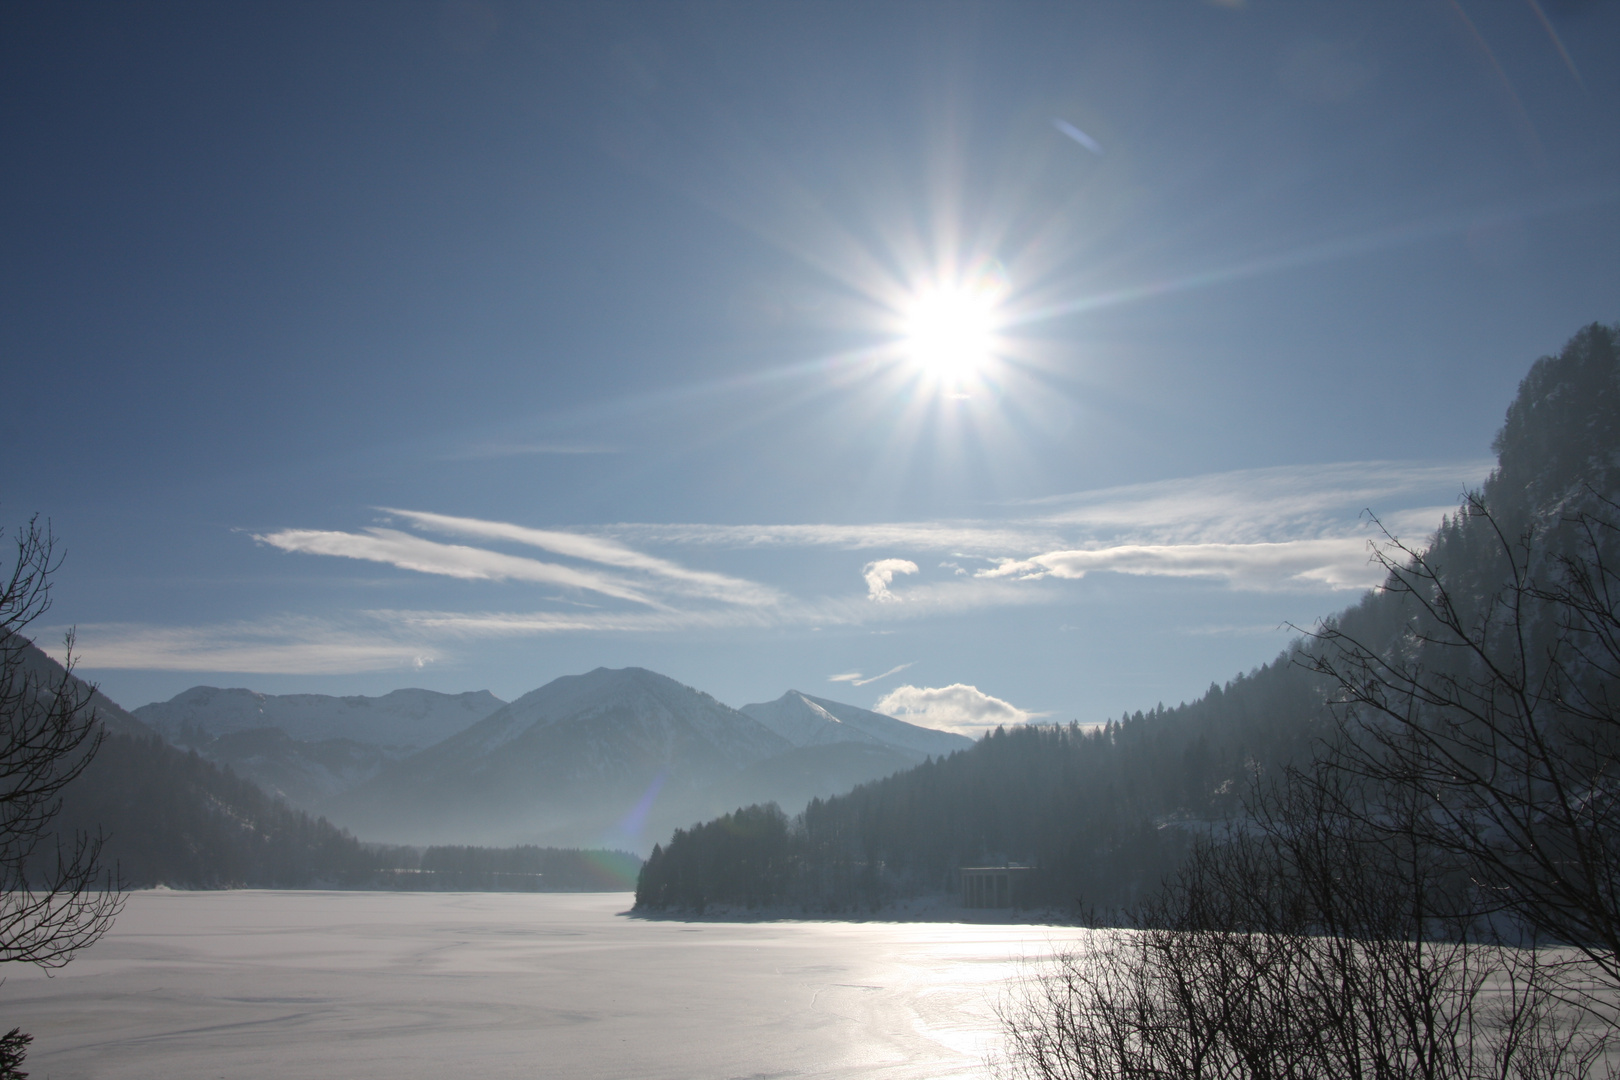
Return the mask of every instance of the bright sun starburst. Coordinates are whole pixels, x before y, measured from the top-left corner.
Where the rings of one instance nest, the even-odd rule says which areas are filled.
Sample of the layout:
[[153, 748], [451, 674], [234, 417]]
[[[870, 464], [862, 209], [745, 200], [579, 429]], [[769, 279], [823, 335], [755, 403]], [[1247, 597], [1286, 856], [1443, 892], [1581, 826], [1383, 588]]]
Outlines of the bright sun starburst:
[[916, 295], [904, 311], [904, 341], [911, 360], [924, 372], [944, 382], [959, 383], [984, 372], [996, 356], [998, 321], [997, 303], [1000, 298], [995, 290], [977, 287], [937, 287]]

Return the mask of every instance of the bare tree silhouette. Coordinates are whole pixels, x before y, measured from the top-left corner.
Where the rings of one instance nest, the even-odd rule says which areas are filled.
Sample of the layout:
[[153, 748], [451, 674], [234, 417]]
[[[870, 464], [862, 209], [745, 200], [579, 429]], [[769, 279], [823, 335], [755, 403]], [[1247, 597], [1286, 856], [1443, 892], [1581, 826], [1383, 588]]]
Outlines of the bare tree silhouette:
[[1392, 540], [1378, 555], [1389, 574], [1385, 588], [1404, 601], [1404, 624], [1391, 641], [1375, 645], [1328, 623], [1316, 631], [1307, 663], [1332, 681], [1342, 725], [1335, 761], [1340, 768], [1388, 789], [1406, 791], [1427, 809], [1414, 823], [1425, 845], [1460, 864], [1474, 881], [1484, 907], [1504, 913], [1545, 940], [1573, 946], [1610, 989], [1620, 988], [1620, 696], [1620, 582], [1614, 557], [1620, 542], [1620, 506], [1588, 490], [1550, 529], [1527, 524], [1513, 536], [1477, 496], [1463, 506], [1464, 529], [1486, 548], [1472, 553], [1475, 565], [1490, 566], [1495, 575], [1450, 576], [1435, 550], [1418, 551]]
[[[16, 558], [0, 592], [0, 964], [20, 962], [58, 969], [107, 932], [125, 900], [114, 873], [99, 865], [103, 838], [82, 833], [67, 837], [52, 835], [50, 828], [61, 807], [61, 790], [82, 773], [101, 744], [102, 732], [91, 704], [94, 689], [73, 676], [72, 634], [60, 670], [45, 661], [22, 631], [50, 608], [50, 578], [60, 565], [52, 533], [35, 519], [16, 532]], [[31, 1037], [14, 1028], [0, 1039], [0, 1079], [27, 1076], [18, 1069]]]
[[1098, 931], [1098, 941], [1030, 977], [1002, 1011], [1014, 1073], [1038, 1078], [1353, 1077], [1441, 1080], [1569, 1080], [1615, 1074], [1610, 1054], [1620, 972], [1620, 506], [1587, 488], [1562, 501], [1557, 511], [1510, 531], [1474, 496], [1424, 551], [1387, 536], [1378, 556], [1388, 576], [1381, 596], [1355, 619], [1329, 620], [1310, 634], [1298, 661], [1322, 676], [1338, 725], [1312, 761], [1257, 784], [1227, 834], [1205, 838], [1130, 929]]

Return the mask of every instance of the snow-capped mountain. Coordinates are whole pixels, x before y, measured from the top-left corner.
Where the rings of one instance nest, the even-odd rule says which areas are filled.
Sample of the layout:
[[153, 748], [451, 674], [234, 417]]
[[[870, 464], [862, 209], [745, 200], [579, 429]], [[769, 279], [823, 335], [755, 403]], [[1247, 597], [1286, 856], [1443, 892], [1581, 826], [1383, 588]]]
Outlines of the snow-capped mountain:
[[268, 695], [249, 690], [196, 686], [165, 702], [149, 704], [133, 710], [134, 714], [172, 741], [189, 735], [214, 737], [263, 728], [276, 728], [298, 742], [317, 742], [334, 739], [406, 750], [419, 750], [454, 735], [498, 710], [505, 703], [485, 690], [451, 695], [422, 689], [401, 689], [379, 697], [308, 694]]
[[820, 746], [840, 742], [862, 742], [891, 748], [920, 761], [929, 756], [944, 756], [972, 745], [972, 740], [960, 734], [922, 727], [876, 712], [790, 690], [776, 701], [744, 705], [740, 710], [798, 747]]
[[583, 675], [563, 677], [521, 697], [456, 736], [385, 768], [377, 777], [333, 799], [324, 809], [330, 818], [371, 839], [407, 842], [633, 844], [711, 812], [725, 781], [753, 764], [793, 749], [789, 742], [748, 716], [665, 676], [640, 668], [599, 669]]
[[520, 740], [549, 739], [590, 732], [622, 731], [670, 766], [684, 757], [720, 764], [726, 772], [788, 749], [783, 740], [747, 716], [708, 695], [655, 672], [640, 668], [598, 669], [583, 675], [562, 677], [516, 700], [432, 751], [435, 756], [467, 758], [489, 755]]
[[197, 686], [165, 702], [141, 706], [134, 714], [174, 745], [197, 751], [202, 757], [231, 769], [300, 809], [315, 810], [328, 799], [375, 775], [387, 764], [463, 731], [505, 704], [487, 691], [447, 694], [420, 689], [403, 689], [378, 697], [307, 694], [269, 695], [246, 690]]

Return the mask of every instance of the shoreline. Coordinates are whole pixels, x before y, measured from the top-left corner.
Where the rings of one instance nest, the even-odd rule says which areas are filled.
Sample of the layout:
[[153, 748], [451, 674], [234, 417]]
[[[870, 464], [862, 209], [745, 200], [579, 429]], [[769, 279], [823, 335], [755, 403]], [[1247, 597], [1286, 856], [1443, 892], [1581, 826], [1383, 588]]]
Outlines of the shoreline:
[[834, 911], [816, 911], [797, 905], [750, 907], [728, 904], [709, 904], [701, 912], [690, 909], [657, 911], [631, 909], [618, 913], [622, 917], [651, 922], [738, 923], [833, 922], [860, 923], [945, 923], [979, 925], [1036, 925], [1080, 927], [1084, 924], [1072, 913], [1061, 913], [1051, 908], [964, 908], [953, 897], [935, 896], [894, 902], [875, 909]]

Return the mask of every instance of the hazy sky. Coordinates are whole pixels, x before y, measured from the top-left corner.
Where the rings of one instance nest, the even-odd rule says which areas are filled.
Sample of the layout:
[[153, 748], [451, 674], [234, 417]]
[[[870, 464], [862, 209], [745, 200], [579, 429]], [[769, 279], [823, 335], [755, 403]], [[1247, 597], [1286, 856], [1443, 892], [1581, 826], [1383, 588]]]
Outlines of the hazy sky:
[[0, 4], [0, 415], [10, 436], [0, 517], [49, 516], [66, 554], [43, 641], [76, 623], [85, 671], [129, 707], [199, 684], [374, 694], [405, 685], [514, 695], [594, 666], [649, 666], [737, 705], [797, 689], [942, 724], [1045, 716], [1089, 721], [1190, 696], [1276, 655], [1289, 631], [1351, 602], [1370, 583], [1364, 508], [1415, 539], [1489, 469], [1490, 440], [1525, 369], [1588, 321], [1620, 319], [1620, 5], [1548, 0], [1403, 0], [1397, 3], [527, 4], [469, 0], [444, 4]]

